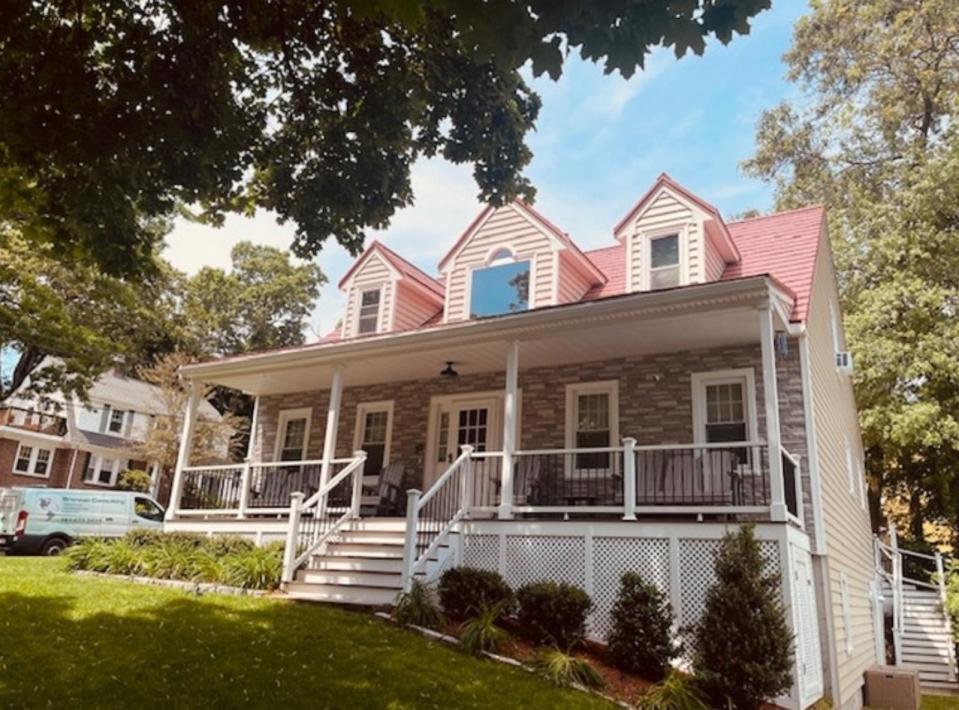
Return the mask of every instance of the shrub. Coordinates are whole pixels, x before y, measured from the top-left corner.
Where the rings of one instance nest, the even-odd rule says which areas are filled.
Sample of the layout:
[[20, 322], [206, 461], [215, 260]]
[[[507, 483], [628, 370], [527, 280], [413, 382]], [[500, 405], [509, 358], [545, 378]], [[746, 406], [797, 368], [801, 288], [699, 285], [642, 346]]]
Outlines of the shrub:
[[101, 571], [111, 574], [122, 575], [138, 574], [141, 570], [141, 550], [120, 539], [109, 541], [104, 547], [102, 557]]
[[613, 663], [623, 670], [654, 680], [662, 678], [679, 652], [672, 639], [671, 629], [673, 621], [670, 605], [664, 594], [655, 586], [646, 582], [637, 573], [627, 572], [622, 576], [618, 595], [611, 612], [612, 631], [608, 635], [608, 654]]
[[209, 537], [204, 539], [201, 546], [204, 550], [215, 556], [224, 556], [237, 553], [245, 553], [255, 549], [256, 545], [250, 540], [237, 535], [221, 535]]
[[716, 584], [708, 591], [704, 614], [696, 628], [696, 646], [694, 650], [694, 667], [712, 704], [717, 707], [731, 706], [744, 710], [755, 710], [766, 700], [787, 691], [791, 687], [792, 638], [780, 598], [780, 575], [766, 574], [759, 544], [754, 536], [752, 526], [743, 526], [739, 532], [726, 534], [715, 560]]
[[647, 689], [637, 700], [637, 707], [641, 710], [709, 710], [694, 683], [694, 679], [683, 675], [675, 671], [671, 671], [665, 680]]
[[468, 618], [494, 606], [502, 604], [504, 615], [510, 615], [514, 602], [513, 593], [503, 578], [495, 572], [466, 567], [458, 567], [445, 571], [439, 581], [438, 588], [441, 606], [449, 617], [460, 620]]
[[474, 617], [470, 619], [462, 626], [460, 640], [461, 646], [472, 653], [487, 652], [497, 653], [504, 648], [509, 635], [497, 624], [505, 612], [508, 601], [502, 601], [494, 605], [481, 607]]
[[102, 538], [81, 538], [62, 552], [67, 561], [67, 568], [71, 570], [79, 570], [102, 571], [103, 561], [109, 543]]
[[518, 590], [516, 595], [519, 605], [518, 620], [524, 631], [536, 643], [551, 644], [565, 649], [582, 640], [585, 634], [585, 622], [592, 603], [585, 591], [573, 585], [544, 581], [526, 585]]
[[133, 491], [146, 493], [150, 491], [151, 481], [150, 475], [146, 471], [135, 469], [129, 469], [122, 472], [118, 478], [116, 485], [117, 490]]
[[409, 591], [400, 594], [394, 607], [392, 613], [393, 618], [399, 623], [406, 625], [412, 625], [434, 629], [442, 625], [442, 615], [434, 604], [428, 587], [418, 580], [414, 580]]
[[282, 572], [283, 543], [273, 543], [259, 547], [254, 547], [244, 552], [237, 552], [227, 556], [223, 560], [225, 583], [243, 588], [260, 589], [276, 589], [280, 584]]
[[547, 647], [539, 650], [530, 662], [531, 667], [548, 681], [557, 686], [568, 686], [575, 683], [586, 687], [595, 688], [602, 687], [605, 683], [602, 677], [586, 660], [552, 647]]
[[142, 569], [146, 576], [162, 579], [193, 580], [195, 576], [194, 558], [197, 548], [183, 544], [181, 540], [161, 538], [157, 543], [141, 548]]

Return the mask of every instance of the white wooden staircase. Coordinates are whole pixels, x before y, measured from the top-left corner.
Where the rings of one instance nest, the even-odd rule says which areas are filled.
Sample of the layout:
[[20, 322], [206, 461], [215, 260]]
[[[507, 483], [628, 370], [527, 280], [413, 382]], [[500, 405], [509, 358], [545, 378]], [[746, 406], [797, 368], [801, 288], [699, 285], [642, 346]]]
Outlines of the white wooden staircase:
[[[402, 589], [406, 522], [405, 518], [367, 518], [352, 521], [328, 541], [323, 549], [312, 555], [304, 566], [297, 570], [294, 579], [283, 586], [289, 596], [297, 599], [333, 603], [370, 606], [392, 605]], [[454, 535], [432, 554], [427, 568], [415, 576], [422, 577], [435, 571], [451, 555], [450, 543], [456, 541]]]
[[[917, 670], [923, 689], [931, 692], [959, 694], [955, 648], [951, 619], [945, 606], [945, 566], [941, 555], [927, 555], [898, 548], [894, 531], [889, 545], [877, 539], [876, 556], [877, 570], [881, 578], [883, 594], [892, 612], [894, 660], [896, 665]], [[926, 578], [921, 580], [906, 577], [903, 570], [903, 559], [908, 556], [916, 567], [929, 566], [928, 574], [912, 573]]]

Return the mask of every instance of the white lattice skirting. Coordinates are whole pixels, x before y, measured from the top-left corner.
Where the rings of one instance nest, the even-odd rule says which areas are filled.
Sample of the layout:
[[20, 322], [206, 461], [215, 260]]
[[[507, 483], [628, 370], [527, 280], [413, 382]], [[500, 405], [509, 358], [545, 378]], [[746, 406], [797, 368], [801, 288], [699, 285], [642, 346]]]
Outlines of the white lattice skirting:
[[[661, 524], [563, 521], [551, 522], [507, 521], [473, 521], [466, 523], [462, 537], [461, 564], [500, 572], [514, 589], [532, 581], [549, 580], [573, 584], [587, 590], [595, 605], [587, 623], [589, 636], [603, 642], [610, 629], [610, 611], [615, 599], [623, 572], [637, 572], [668, 595], [680, 630], [698, 622], [703, 612], [707, 593], [715, 580], [713, 560], [723, 534], [737, 526], [714, 523], [677, 523]], [[778, 700], [785, 707], [806, 707], [822, 696], [822, 675], [815, 594], [812, 582], [808, 538], [800, 531], [784, 524], [759, 524], [756, 529], [768, 570], [781, 572], [783, 598], [796, 638], [795, 686], [791, 697]]]

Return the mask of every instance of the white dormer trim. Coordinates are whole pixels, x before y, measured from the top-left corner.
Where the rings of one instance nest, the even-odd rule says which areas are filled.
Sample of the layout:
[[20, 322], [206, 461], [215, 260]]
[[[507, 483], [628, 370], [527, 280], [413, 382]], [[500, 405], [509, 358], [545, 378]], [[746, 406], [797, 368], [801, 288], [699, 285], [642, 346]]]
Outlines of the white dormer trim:
[[383, 258], [375, 249], [368, 251], [365, 258], [361, 257], [359, 262], [355, 263], [351, 268], [352, 272], [347, 279], [342, 282], [341, 289], [347, 292], [352, 288], [356, 278], [361, 274], [366, 264], [375, 259], [380, 263], [384, 265], [389, 272], [392, 280], [399, 280], [403, 276], [388, 260]]
[[[641, 240], [640, 248], [642, 255], [642, 269], [639, 275], [639, 291], [651, 291], [651, 244], [656, 239], [669, 236], [676, 235], [678, 239], [679, 255], [679, 286], [684, 286], [690, 284], [688, 243], [690, 231], [688, 223], [686, 221], [639, 233], [635, 238]], [[631, 255], [632, 249], [627, 248], [628, 259]]]
[[[659, 186], [645, 201], [641, 209], [628, 220], [614, 235], [616, 239], [621, 241], [636, 233], [636, 225], [663, 194], [669, 194], [672, 198], [686, 206], [692, 211], [696, 221], [703, 223], [714, 218], [713, 215], [705, 211], [692, 200], [669, 186], [664, 184]], [[678, 222], [673, 228], [689, 221], [685, 217], [682, 222]]]

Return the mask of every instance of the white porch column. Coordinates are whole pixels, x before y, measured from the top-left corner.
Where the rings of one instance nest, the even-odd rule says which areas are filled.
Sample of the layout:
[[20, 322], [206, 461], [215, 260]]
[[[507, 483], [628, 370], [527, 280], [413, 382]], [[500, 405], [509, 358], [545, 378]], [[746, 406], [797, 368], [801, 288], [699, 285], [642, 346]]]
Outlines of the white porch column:
[[782, 462], [777, 379], [775, 358], [773, 314], [770, 304], [759, 307], [759, 329], [762, 365], [766, 435], [767, 442], [771, 500], [770, 513], [771, 519], [775, 521], [786, 521], [786, 513]]
[[501, 519], [512, 519], [514, 453], [516, 449], [517, 405], [519, 355], [519, 340], [512, 340], [508, 345], [507, 351], [504, 396], [503, 439], [503, 458], [500, 495], [501, 500], [497, 515]]
[[343, 365], [336, 365], [333, 370], [326, 420], [321, 472], [321, 487], [329, 481], [332, 465], [332, 461], [335, 457], [337, 434], [343, 383]]
[[246, 454], [246, 461], [252, 461], [255, 449], [255, 438], [257, 433], [258, 421], [258, 417], [260, 405], [260, 396], [256, 394], [254, 401], [253, 411], [251, 416], [250, 431], [247, 451]]
[[189, 459], [192, 449], [198, 403], [200, 398], [200, 388], [196, 382], [191, 380], [189, 384], [189, 396], [183, 422], [180, 444], [176, 464], [169, 505], [166, 511], [165, 519], [170, 520], [174, 518], [179, 506], [182, 489], [183, 469], [189, 465]]

